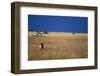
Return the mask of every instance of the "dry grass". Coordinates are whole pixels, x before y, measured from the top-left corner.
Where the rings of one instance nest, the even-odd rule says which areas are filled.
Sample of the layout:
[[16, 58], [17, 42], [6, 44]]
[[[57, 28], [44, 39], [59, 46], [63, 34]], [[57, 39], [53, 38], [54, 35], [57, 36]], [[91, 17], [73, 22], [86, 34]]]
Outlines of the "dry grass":
[[[39, 36], [30, 35], [29, 33], [28, 40], [28, 60], [39, 60], [54, 59], [66, 59], [81, 58], [87, 58], [88, 54], [87, 47], [87, 41], [88, 37], [87, 39], [87, 34], [67, 34], [66, 32], [66, 36], [62, 36], [55, 34], [57, 36], [52, 35], [52, 36], [48, 34], [48, 36], [38, 37]], [[44, 45], [44, 49], [41, 49], [40, 46], [41, 43], [45, 44]]]

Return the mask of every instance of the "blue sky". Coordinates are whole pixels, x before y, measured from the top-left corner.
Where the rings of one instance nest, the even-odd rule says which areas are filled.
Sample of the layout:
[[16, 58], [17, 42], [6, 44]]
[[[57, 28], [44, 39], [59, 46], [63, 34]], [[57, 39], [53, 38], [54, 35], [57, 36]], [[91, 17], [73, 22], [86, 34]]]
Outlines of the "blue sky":
[[44, 15], [28, 15], [28, 31], [41, 31], [56, 32], [88, 32], [88, 17], [81, 17], [67, 16], [58, 16]]

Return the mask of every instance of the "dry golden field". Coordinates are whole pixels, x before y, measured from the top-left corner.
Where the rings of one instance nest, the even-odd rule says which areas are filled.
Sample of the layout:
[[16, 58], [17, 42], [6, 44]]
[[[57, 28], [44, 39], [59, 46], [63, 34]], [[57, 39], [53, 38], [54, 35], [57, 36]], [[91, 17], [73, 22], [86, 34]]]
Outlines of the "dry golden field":
[[[70, 59], [83, 58], [87, 58], [88, 56], [88, 44], [87, 46], [88, 42], [87, 44], [88, 40], [86, 32], [85, 34], [81, 33], [82, 34], [75, 33], [77, 34], [65, 33], [52, 33], [45, 35], [41, 37], [42, 36], [38, 36], [34, 35], [36, 33], [29, 32], [28, 35], [28, 60], [40, 60], [55, 59]], [[41, 43], [43, 43], [44, 47], [44, 49], [41, 48]]]

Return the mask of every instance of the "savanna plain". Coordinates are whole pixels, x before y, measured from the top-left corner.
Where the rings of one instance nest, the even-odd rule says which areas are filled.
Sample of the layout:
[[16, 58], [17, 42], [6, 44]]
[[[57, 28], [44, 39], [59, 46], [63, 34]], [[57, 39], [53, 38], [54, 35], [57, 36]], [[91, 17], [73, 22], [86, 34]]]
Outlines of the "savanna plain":
[[57, 32], [59, 33], [54, 32], [50, 32], [47, 34], [42, 34], [42, 36], [37, 36], [37, 33], [35, 32], [28, 32], [28, 60], [48, 60], [52, 59], [50, 60], [55, 59], [72, 59], [87, 58], [88, 56], [88, 38], [87, 33], [71, 33]]

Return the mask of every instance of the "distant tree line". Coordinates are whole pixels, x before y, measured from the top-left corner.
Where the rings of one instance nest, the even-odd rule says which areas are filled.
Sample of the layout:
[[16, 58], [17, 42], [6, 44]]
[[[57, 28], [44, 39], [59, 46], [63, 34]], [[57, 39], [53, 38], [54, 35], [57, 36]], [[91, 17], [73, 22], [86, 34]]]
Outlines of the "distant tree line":
[[[36, 32], [36, 36], [38, 36], [42, 37], [44, 33], [45, 34], [48, 34], [48, 31], [46, 30], [41, 30], [43, 31], [38, 30], [36, 31], [35, 32]], [[31, 31], [33, 32], [35, 31]]]

